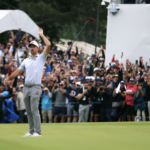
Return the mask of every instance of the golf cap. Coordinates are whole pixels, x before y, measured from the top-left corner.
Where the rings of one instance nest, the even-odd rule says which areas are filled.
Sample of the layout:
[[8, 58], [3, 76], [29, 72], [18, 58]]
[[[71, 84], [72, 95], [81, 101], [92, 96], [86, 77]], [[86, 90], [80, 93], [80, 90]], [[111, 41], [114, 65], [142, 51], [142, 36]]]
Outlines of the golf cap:
[[63, 84], [61, 83], [58, 84], [61, 86], [63, 86]]
[[94, 54], [93, 53], [91, 57], [95, 57], [97, 55]]
[[118, 74], [115, 74], [115, 77], [119, 77]]
[[19, 87], [20, 88], [25, 86], [23, 85], [22, 83]]
[[36, 41], [32, 41], [29, 43], [29, 47], [32, 45], [34, 45], [39, 48], [39, 46], [37, 42]]
[[121, 81], [120, 84], [124, 84], [124, 81]]
[[78, 76], [75, 76], [74, 79], [78, 78]]
[[86, 80], [90, 80], [90, 76], [88, 76], [87, 75]]
[[72, 63], [72, 60], [68, 60], [68, 63]]
[[143, 86], [143, 83], [139, 83], [138, 86]]
[[104, 85], [104, 82], [100, 82], [100, 85]]
[[77, 82], [76, 85], [81, 85], [81, 83], [79, 82]]
[[71, 84], [75, 84], [75, 82], [73, 80]]
[[95, 77], [94, 76], [90, 76], [90, 81], [94, 81], [95, 79]]
[[75, 53], [75, 50], [71, 50], [72, 53]]
[[96, 81], [100, 81], [100, 77], [98, 76], [97, 75]]
[[95, 71], [99, 71], [101, 70], [97, 67], [95, 68], [94, 69], [94, 73]]

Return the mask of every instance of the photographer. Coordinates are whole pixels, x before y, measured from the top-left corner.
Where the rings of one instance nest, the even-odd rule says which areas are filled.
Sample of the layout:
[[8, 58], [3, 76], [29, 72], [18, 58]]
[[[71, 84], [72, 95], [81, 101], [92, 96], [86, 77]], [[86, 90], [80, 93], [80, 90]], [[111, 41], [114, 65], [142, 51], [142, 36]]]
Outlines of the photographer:
[[146, 121], [146, 114], [145, 116], [146, 108], [146, 100], [145, 102], [146, 95], [146, 91], [143, 87], [143, 85], [144, 84], [140, 83], [138, 84], [138, 88], [134, 94], [133, 102], [135, 105], [135, 111], [137, 112], [137, 116], [141, 116], [142, 114], [142, 120], [145, 121]]
[[98, 88], [96, 94], [96, 95], [99, 99], [99, 100], [101, 103], [101, 121], [104, 122], [111, 122], [111, 118], [112, 102], [112, 98], [113, 92], [111, 83], [110, 85], [108, 85], [105, 89], [105, 86], [103, 82], [101, 82], [101, 84]]
[[[55, 83], [53, 88], [52, 91], [53, 94], [56, 94], [55, 103], [54, 111], [55, 115], [54, 122], [57, 123], [58, 117], [59, 115], [63, 116], [61, 118], [61, 122], [65, 122], [66, 106], [65, 108], [66, 104], [66, 95], [67, 91], [68, 90], [64, 89], [64, 85], [65, 86], [63, 81], [62, 80], [60, 84], [59, 82], [59, 86], [58, 83]], [[56, 89], [54, 88], [59, 87]]]
[[90, 104], [89, 106], [90, 100], [90, 94], [88, 90], [88, 85], [85, 81], [84, 86], [84, 88], [82, 92], [82, 95], [81, 93], [77, 95], [77, 99], [79, 100], [79, 118], [78, 122], [82, 122], [83, 118], [85, 123], [86, 121], [87, 123], [88, 119], [89, 112]]
[[124, 85], [124, 81], [121, 81], [119, 85], [115, 91], [113, 93], [113, 97], [116, 97], [116, 101], [114, 105], [113, 103], [112, 119], [112, 120], [117, 121], [125, 121], [125, 110], [126, 112], [125, 107], [125, 92], [126, 90]]

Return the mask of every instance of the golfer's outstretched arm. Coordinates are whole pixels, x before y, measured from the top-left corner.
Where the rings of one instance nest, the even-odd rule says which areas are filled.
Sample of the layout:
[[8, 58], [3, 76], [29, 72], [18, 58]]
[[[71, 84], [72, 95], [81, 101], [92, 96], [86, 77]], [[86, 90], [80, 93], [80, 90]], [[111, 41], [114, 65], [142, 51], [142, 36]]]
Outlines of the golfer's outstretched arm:
[[8, 77], [4, 80], [4, 84], [8, 83], [6, 82], [14, 78], [23, 73], [23, 70], [19, 69], [18, 69], [15, 71]]
[[42, 29], [40, 29], [38, 33], [40, 35], [44, 42], [46, 46], [45, 45], [44, 51], [43, 51], [45, 56], [47, 56], [49, 52], [51, 44], [50, 42], [45, 36]]

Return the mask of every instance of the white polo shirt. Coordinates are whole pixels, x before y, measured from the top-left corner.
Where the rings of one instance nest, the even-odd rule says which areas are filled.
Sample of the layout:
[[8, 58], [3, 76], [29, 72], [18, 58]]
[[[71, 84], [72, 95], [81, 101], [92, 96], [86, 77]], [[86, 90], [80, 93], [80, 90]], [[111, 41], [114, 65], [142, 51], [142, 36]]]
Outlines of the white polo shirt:
[[39, 84], [39, 85], [41, 84], [41, 80], [43, 71], [43, 69], [47, 56], [44, 55], [44, 53], [39, 54], [41, 55], [37, 54], [32, 60], [31, 56], [30, 56], [23, 61], [19, 67], [19, 69], [23, 70], [23, 72], [24, 70], [26, 74], [25, 83], [27, 85], [33, 85], [37, 84], [35, 85]]

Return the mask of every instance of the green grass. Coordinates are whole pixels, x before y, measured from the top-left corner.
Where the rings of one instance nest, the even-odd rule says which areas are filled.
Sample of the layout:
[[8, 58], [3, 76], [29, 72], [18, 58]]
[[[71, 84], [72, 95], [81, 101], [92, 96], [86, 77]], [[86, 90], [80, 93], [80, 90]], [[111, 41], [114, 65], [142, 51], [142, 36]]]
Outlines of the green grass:
[[46, 150], [44, 149], [53, 150], [131, 150], [150, 150], [150, 122], [135, 122], [131, 123], [127, 122], [125, 123], [74, 123], [66, 124], [68, 123], [60, 124], [42, 124], [42, 137], [22, 137], [23, 134], [28, 131], [28, 124], [0, 124], [0, 150]]

